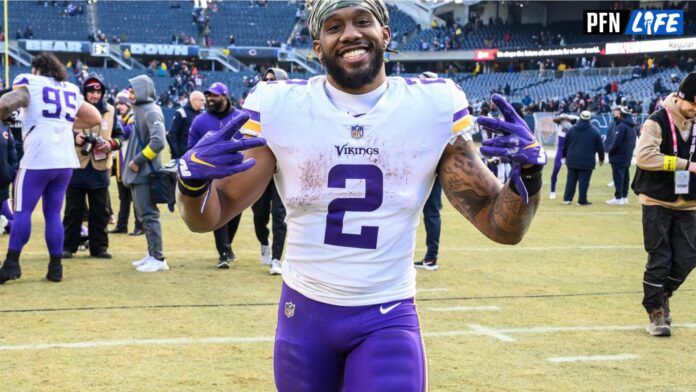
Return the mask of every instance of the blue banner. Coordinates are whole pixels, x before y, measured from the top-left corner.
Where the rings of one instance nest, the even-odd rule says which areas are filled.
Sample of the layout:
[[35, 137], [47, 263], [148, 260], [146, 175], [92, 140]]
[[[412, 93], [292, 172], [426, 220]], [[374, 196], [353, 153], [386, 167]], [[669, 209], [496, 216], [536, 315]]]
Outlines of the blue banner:
[[90, 42], [74, 41], [34, 40], [19, 40], [19, 45], [24, 49], [30, 52], [56, 52], [79, 53], [90, 53]]
[[242, 58], [247, 58], [251, 57], [258, 58], [271, 58], [276, 59], [280, 48], [268, 47], [245, 47], [229, 46], [228, 49], [233, 57]]
[[199, 51], [199, 47], [190, 45], [155, 44], [131, 43], [127, 44], [121, 44], [121, 52], [127, 48], [131, 53], [131, 55], [172, 56], [197, 56]]

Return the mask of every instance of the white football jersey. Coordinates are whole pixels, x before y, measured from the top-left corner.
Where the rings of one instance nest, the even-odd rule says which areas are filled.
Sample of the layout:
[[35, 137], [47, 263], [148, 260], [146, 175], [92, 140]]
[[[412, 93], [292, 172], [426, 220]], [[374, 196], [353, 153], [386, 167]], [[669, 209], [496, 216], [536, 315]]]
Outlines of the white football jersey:
[[415, 296], [415, 272], [413, 261], [416, 233], [423, 207], [432, 187], [441, 155], [453, 135], [469, 131], [471, 121], [464, 92], [450, 80], [389, 77], [386, 91], [373, 108], [363, 115], [355, 117], [337, 109], [331, 102], [325, 91], [326, 76], [318, 76], [307, 80], [260, 82], [247, 98], [243, 108], [252, 115], [241, 132], [264, 137], [277, 160], [276, 186], [287, 211], [287, 244], [282, 277], [288, 286], [314, 300], [340, 306], [358, 306], [376, 304]]
[[78, 87], [70, 82], [60, 82], [48, 77], [30, 74], [20, 74], [14, 80], [12, 89], [27, 88], [30, 95], [29, 105], [20, 110], [20, 118], [22, 122], [22, 131], [24, 155], [20, 163], [21, 168], [38, 169], [79, 168], [79, 162], [75, 149], [73, 133], [73, 123], [78, 110], [84, 99]]

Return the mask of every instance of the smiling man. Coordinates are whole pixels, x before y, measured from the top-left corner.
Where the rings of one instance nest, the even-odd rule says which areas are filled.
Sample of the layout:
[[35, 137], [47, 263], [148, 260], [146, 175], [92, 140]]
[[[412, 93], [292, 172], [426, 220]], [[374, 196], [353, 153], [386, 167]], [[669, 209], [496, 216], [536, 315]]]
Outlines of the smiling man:
[[[452, 80], [387, 77], [383, 56], [391, 37], [388, 12], [383, 0], [316, 0], [308, 21], [315, 53], [327, 70], [327, 75], [304, 80], [261, 82], [248, 97], [242, 112], [218, 132], [209, 132], [180, 160], [179, 205], [186, 224], [194, 231], [208, 231], [219, 227], [258, 199], [273, 176], [287, 212], [288, 233], [274, 354], [275, 380], [278, 391], [423, 391], [427, 389], [426, 360], [415, 303], [415, 270], [411, 262], [420, 213], [437, 175], [452, 205], [490, 239], [505, 244], [519, 243], [530, 225], [538, 205], [542, 166], [547, 160], [526, 124], [499, 95], [492, 98], [506, 119], [480, 119], [478, 124], [501, 135], [487, 141], [481, 152], [511, 161], [513, 182], [502, 187], [484, 165], [468, 133], [472, 123], [465, 94]], [[249, 138], [231, 139], [239, 127]]]

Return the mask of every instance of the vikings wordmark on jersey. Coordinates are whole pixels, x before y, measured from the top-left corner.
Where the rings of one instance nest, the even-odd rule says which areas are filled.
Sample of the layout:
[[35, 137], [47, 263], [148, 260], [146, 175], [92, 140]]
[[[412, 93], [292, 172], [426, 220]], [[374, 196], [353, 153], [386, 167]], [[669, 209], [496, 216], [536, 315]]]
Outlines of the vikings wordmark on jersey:
[[313, 300], [340, 306], [360, 306], [413, 297], [415, 293], [415, 273], [411, 264], [420, 212], [434, 181], [437, 165], [445, 147], [455, 134], [467, 131], [472, 123], [465, 94], [452, 81], [444, 79], [425, 80], [389, 77], [387, 90], [374, 107], [362, 116], [355, 117], [337, 109], [326, 94], [324, 75], [305, 81], [293, 80], [285, 82], [260, 83], [243, 105], [252, 118], [244, 125], [243, 133], [264, 136], [277, 160], [276, 184], [287, 211], [288, 237], [283, 276], [287, 285]]

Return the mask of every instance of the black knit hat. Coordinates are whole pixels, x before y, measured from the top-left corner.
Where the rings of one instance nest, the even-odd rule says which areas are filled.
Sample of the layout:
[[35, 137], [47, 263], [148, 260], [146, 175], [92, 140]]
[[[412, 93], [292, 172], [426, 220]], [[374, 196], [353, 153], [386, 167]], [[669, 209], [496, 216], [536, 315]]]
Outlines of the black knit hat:
[[682, 80], [679, 86], [677, 95], [681, 98], [687, 101], [692, 102], [696, 102], [696, 72], [691, 72]]

